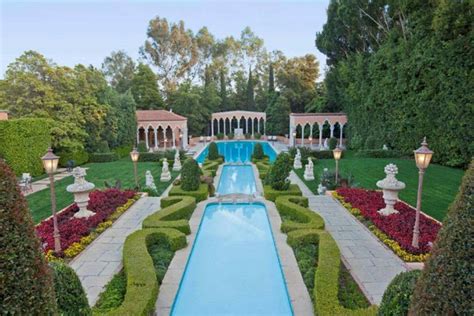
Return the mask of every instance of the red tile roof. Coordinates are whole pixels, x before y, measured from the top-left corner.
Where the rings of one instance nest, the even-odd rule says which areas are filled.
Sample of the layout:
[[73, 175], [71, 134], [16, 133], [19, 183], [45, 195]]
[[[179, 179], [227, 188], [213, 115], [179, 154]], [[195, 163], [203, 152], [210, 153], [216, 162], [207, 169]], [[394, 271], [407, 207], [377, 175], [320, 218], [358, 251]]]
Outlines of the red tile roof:
[[166, 110], [136, 110], [136, 115], [138, 122], [143, 121], [182, 121], [187, 120], [187, 118], [183, 116], [177, 114]]

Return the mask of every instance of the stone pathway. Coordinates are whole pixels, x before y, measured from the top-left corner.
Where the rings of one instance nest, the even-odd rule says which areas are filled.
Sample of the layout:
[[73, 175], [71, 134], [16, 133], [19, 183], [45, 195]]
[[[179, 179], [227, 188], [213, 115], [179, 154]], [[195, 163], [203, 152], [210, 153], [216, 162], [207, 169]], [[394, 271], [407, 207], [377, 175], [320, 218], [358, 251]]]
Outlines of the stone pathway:
[[[50, 182], [49, 177], [46, 177], [46, 178], [36, 181], [32, 183], [32, 190], [27, 192], [24, 192], [24, 196], [28, 196], [29, 195], [45, 189], [49, 187]], [[60, 168], [56, 171], [58, 171], [54, 176], [54, 180], [55, 182], [67, 177], [71, 175], [65, 168]]]
[[368, 298], [371, 303], [379, 305], [385, 290], [391, 281], [397, 274], [408, 270], [407, 265], [382, 243], [362, 224], [353, 217], [340, 203], [330, 196], [324, 196], [314, 195], [292, 170], [290, 177], [291, 182], [298, 184], [302, 191], [304, 196], [308, 197], [310, 209], [314, 211], [323, 217], [326, 224], [326, 228], [335, 240], [340, 248], [342, 259], [354, 278]]
[[96, 239], [80, 254], [71, 261], [70, 265], [77, 273], [86, 292], [90, 306], [94, 306], [100, 294], [111, 279], [117, 273], [122, 269], [122, 250], [126, 237], [137, 230], [141, 229], [142, 222], [145, 218], [159, 209], [161, 197], [144, 197], [140, 199], [128, 210], [109, 228]]

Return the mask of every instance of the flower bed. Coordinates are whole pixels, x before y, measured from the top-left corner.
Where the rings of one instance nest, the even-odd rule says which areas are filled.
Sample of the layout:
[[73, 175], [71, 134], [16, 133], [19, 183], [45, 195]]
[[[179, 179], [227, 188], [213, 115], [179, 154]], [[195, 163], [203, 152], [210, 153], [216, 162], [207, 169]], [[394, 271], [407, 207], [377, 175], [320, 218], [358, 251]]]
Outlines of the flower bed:
[[350, 188], [340, 188], [334, 194], [352, 214], [358, 218], [383, 242], [388, 246], [401, 258], [405, 261], [414, 262], [425, 261], [431, 249], [431, 245], [435, 240], [441, 225], [432, 219], [420, 214], [420, 226], [419, 248], [416, 248], [411, 245], [416, 214], [416, 210], [408, 205], [401, 202], [396, 203], [394, 207], [399, 213], [386, 216], [379, 214], [378, 210], [384, 208], [385, 204], [382, 196], [382, 192], [369, 190]]
[[[134, 191], [121, 191], [117, 189], [108, 189], [103, 191], [94, 191], [89, 194], [90, 200], [89, 199], [88, 209], [96, 213], [88, 218], [74, 218], [73, 216], [79, 209], [76, 204], [71, 205], [65, 210], [57, 215], [58, 226], [61, 238], [62, 253], [58, 255], [71, 258], [77, 255], [101, 233], [107, 228], [111, 226], [113, 222], [135, 202], [139, 198]], [[44, 251], [47, 255], [47, 259], [53, 259], [54, 242], [53, 231], [53, 217], [41, 222], [36, 228], [36, 232], [42, 243]]]

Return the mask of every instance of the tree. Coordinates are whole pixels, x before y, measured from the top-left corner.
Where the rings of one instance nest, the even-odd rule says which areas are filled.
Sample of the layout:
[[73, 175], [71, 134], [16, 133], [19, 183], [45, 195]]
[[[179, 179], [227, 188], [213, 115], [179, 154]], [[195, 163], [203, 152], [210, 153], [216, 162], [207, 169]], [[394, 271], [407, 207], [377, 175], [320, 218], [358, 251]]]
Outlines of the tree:
[[269, 80], [268, 91], [269, 93], [273, 93], [275, 92], [274, 75], [273, 65], [274, 64], [270, 63], [269, 68]]
[[105, 58], [102, 64], [102, 71], [108, 80], [111, 86], [121, 93], [126, 92], [131, 86], [132, 80], [134, 76], [135, 68], [135, 63], [131, 57], [127, 55], [125, 51], [121, 50], [117, 51], [113, 51], [110, 56]]
[[[147, 39], [144, 44], [140, 49], [141, 56], [154, 66], [157, 71], [157, 76], [162, 82], [165, 91], [170, 91], [174, 90], [179, 82], [184, 80], [198, 60], [199, 55], [196, 42], [191, 31], [186, 29], [183, 21], [179, 21], [177, 24], [168, 22], [165, 18], [156, 17], [149, 22], [147, 33]], [[207, 46], [207, 42], [202, 46]]]
[[216, 143], [215, 142], [211, 142], [209, 145], [208, 152], [208, 157], [206, 157], [210, 160], [216, 160], [220, 158], [219, 152], [218, 151], [218, 147]]
[[190, 158], [184, 162], [183, 167], [181, 171], [181, 186], [182, 190], [187, 191], [194, 191], [198, 190], [200, 183], [200, 169], [198, 163], [194, 159]]
[[449, 211], [436, 240], [430, 256], [416, 285], [410, 307], [410, 315], [469, 315], [474, 310], [473, 291], [474, 276], [472, 272], [472, 239], [474, 235], [474, 228], [472, 224], [474, 220], [473, 204], [474, 198], [474, 159], [465, 174], [458, 194]]
[[269, 105], [266, 111], [267, 116], [266, 133], [272, 135], [284, 135], [288, 130], [289, 122], [290, 106], [288, 100], [283, 96], [278, 96], [274, 95], [272, 100]]
[[252, 111], [254, 111], [256, 106], [255, 107], [254, 88], [254, 84], [252, 75], [252, 71], [253, 70], [249, 69], [249, 76], [247, 84], [247, 90], [246, 88], [247, 94], [247, 102], [245, 110], [246, 109]]
[[271, 167], [267, 175], [268, 179], [265, 180], [271, 185], [272, 189], [282, 191], [288, 189], [290, 183], [288, 179], [291, 169], [291, 165], [290, 156], [286, 153], [280, 153], [277, 157], [274, 163]]
[[220, 85], [220, 90], [219, 95], [221, 99], [221, 104], [220, 102], [219, 108], [223, 111], [229, 110], [230, 109], [228, 97], [227, 92], [227, 80], [223, 69], [221, 69], [220, 72], [220, 81], [219, 79]]
[[57, 313], [51, 273], [43, 256], [40, 243], [35, 234], [35, 229], [26, 200], [18, 188], [16, 176], [5, 162], [0, 159], [0, 228], [1, 232], [0, 237], [0, 291], [1, 309], [3, 314], [17, 315], [28, 315], [32, 314], [43, 315], [53, 315]]
[[132, 81], [131, 89], [136, 105], [137, 109], [147, 110], [150, 109], [159, 109], [164, 107], [164, 103], [159, 91], [156, 77], [150, 67], [144, 64], [139, 64], [137, 68], [138, 70], [134, 77]]

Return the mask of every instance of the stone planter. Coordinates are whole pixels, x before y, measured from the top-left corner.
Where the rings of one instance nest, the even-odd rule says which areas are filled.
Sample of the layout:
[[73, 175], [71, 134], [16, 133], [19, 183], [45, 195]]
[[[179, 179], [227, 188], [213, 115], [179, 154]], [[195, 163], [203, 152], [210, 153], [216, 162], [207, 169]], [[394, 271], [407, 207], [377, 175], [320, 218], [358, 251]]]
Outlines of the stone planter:
[[390, 164], [385, 167], [386, 178], [377, 182], [376, 185], [383, 190], [383, 195], [384, 201], [386, 205], [385, 208], [379, 210], [378, 212], [382, 215], [388, 216], [389, 215], [398, 213], [399, 212], [393, 208], [395, 204], [398, 200], [398, 192], [405, 188], [405, 183], [397, 180], [395, 176], [398, 172], [397, 166], [393, 164]]
[[89, 193], [95, 188], [94, 184], [86, 181], [85, 178], [86, 173], [85, 169], [80, 167], [74, 168], [72, 173], [75, 179], [74, 183], [67, 186], [66, 190], [74, 195], [74, 202], [78, 205], [79, 211], [73, 216], [77, 218], [82, 218], [91, 216], [95, 214], [95, 213], [87, 209], [89, 198]]

